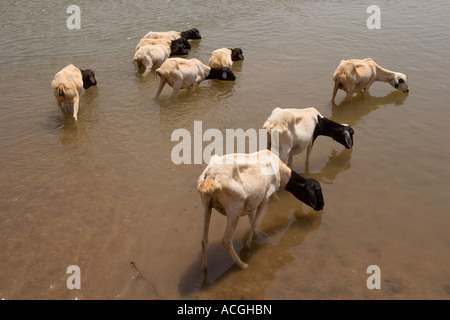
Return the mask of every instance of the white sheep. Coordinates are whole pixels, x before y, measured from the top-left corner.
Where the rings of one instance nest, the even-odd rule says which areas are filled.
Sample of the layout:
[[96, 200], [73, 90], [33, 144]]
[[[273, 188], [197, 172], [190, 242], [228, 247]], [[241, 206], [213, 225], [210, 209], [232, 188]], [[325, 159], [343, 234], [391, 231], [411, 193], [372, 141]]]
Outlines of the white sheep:
[[[280, 160], [292, 167], [293, 155], [301, 153], [306, 149], [307, 151], [305, 164], [309, 164], [310, 155], [315, 139], [321, 135], [327, 136], [342, 144], [345, 148], [350, 149], [353, 145], [353, 138], [354, 130], [346, 124], [339, 124], [322, 116], [315, 108], [295, 109], [287, 109], [275, 108], [262, 127], [267, 130], [269, 143], [269, 148], [274, 147], [279, 153]], [[278, 131], [278, 141], [271, 141], [274, 131]]]
[[163, 44], [157, 45], [145, 45], [139, 48], [136, 52], [133, 59], [133, 63], [137, 72], [141, 67], [145, 68], [143, 75], [144, 77], [150, 72], [152, 68], [157, 68], [161, 66], [169, 57], [175, 54], [188, 54], [183, 44], [176, 44], [174, 50], [171, 49], [175, 46], [170, 47]]
[[137, 51], [141, 47], [145, 45], [156, 45], [160, 44], [165, 45], [171, 47], [176, 47], [178, 43], [183, 43], [186, 48], [187, 49], [191, 49], [191, 45], [189, 43], [185, 38], [181, 38], [174, 40], [162, 39], [142, 38], [137, 46], [136, 46], [135, 50]]
[[227, 67], [231, 68], [233, 64], [234, 61], [237, 61], [244, 60], [242, 49], [238, 48], [231, 49], [225, 48], [221, 48], [213, 51], [211, 57], [209, 61], [209, 65], [211, 68], [216, 67]]
[[71, 115], [76, 122], [77, 120], [77, 115], [79, 107], [80, 96], [82, 89], [86, 89], [97, 84], [94, 71], [90, 69], [82, 70], [70, 64], [57, 73], [56, 74], [51, 84], [55, 98], [62, 114], [63, 115]]
[[332, 102], [334, 102], [338, 89], [344, 90], [347, 94], [345, 100], [350, 100], [354, 93], [361, 92], [367, 93], [371, 85], [376, 81], [388, 82], [393, 87], [406, 93], [409, 92], [406, 75], [402, 73], [392, 71], [382, 68], [370, 58], [362, 60], [353, 59], [349, 60], [342, 60], [333, 75], [334, 87], [332, 97]]
[[201, 39], [201, 36], [199, 30], [195, 28], [193, 28], [186, 31], [179, 32], [179, 31], [158, 32], [152, 31], [148, 32], [143, 38], [162, 39], [175, 40], [181, 38], [181, 37], [187, 39]]
[[249, 266], [238, 257], [233, 245], [233, 236], [241, 216], [248, 215], [250, 220], [249, 234], [245, 246], [250, 246], [258, 218], [267, 203], [270, 196], [281, 188], [291, 193], [298, 199], [316, 210], [322, 210], [324, 205], [322, 191], [319, 183], [313, 179], [305, 179], [286, 166], [275, 154], [268, 150], [264, 150], [249, 154], [231, 154], [220, 157], [214, 155], [199, 178], [197, 186], [204, 208], [204, 225], [202, 241], [203, 271], [207, 272], [207, 255], [208, 233], [212, 207], [227, 217], [227, 225], [222, 240], [222, 244], [236, 264], [244, 269]]
[[156, 97], [157, 100], [160, 95], [166, 83], [170, 85], [173, 89], [172, 97], [176, 97], [181, 89], [189, 88], [193, 90], [203, 81], [207, 79], [215, 79], [227, 81], [234, 81], [236, 78], [230, 68], [210, 68], [197, 59], [168, 58], [155, 72], [160, 76], [160, 85]]

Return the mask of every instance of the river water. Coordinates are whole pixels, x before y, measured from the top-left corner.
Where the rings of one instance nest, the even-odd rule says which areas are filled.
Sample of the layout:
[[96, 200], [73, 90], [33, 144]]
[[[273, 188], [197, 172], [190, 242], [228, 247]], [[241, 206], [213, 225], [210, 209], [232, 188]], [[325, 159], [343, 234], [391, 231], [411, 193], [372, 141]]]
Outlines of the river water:
[[[381, 29], [367, 28], [367, 4], [343, 1], [3, 1], [0, 7], [0, 264], [0, 299], [450, 299], [450, 206], [449, 81], [450, 74], [449, 5], [447, 1], [379, 1]], [[250, 268], [239, 271], [220, 243], [227, 219], [213, 212], [208, 250], [209, 273], [205, 280], [201, 268], [201, 243], [204, 211], [195, 184], [206, 164], [175, 164], [170, 154], [178, 142], [171, 139], [172, 132], [181, 128], [193, 134], [194, 121], [201, 121], [203, 132], [209, 129], [259, 129], [275, 107], [290, 108], [316, 107], [327, 118], [353, 126], [355, 146], [350, 151], [325, 136], [316, 140], [307, 173], [303, 154], [294, 157], [293, 170], [321, 182], [325, 199], [325, 209], [317, 213], [281, 189], [268, 203], [251, 250], [243, 249], [249, 219], [241, 219], [234, 241], [237, 251]], [[154, 99], [160, 81], [152, 71], [145, 79], [135, 72], [132, 62], [135, 46], [148, 31], [184, 30], [198, 28], [203, 39], [191, 41], [192, 48], [186, 58], [196, 58], [207, 63], [213, 49], [241, 47], [246, 60], [233, 64], [236, 82], [205, 81], [193, 92], [183, 91], [174, 100], [167, 85], [158, 101]], [[386, 83], [375, 83], [366, 97], [356, 96], [349, 102], [341, 102], [345, 94], [339, 90], [335, 106], [330, 103], [333, 86], [332, 74], [342, 59], [369, 57], [385, 68], [408, 75], [410, 94], [398, 92]], [[82, 94], [78, 123], [60, 119], [50, 84], [55, 73], [70, 63], [94, 70], [99, 84]], [[67, 28], [68, 6], [76, 5], [81, 9], [80, 30]], [[79, 265], [81, 289], [67, 289], [68, 266]], [[368, 266], [379, 266], [381, 290], [367, 288]]]

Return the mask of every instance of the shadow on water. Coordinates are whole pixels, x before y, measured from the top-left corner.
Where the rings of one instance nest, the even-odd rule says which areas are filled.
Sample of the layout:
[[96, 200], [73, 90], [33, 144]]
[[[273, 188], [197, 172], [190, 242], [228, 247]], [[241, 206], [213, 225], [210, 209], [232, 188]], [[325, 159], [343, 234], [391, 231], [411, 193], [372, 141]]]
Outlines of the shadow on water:
[[[201, 265], [202, 256], [200, 252], [192, 264], [188, 267], [179, 284], [180, 295], [196, 294], [199, 299], [264, 299], [265, 288], [270, 284], [278, 269], [293, 262], [294, 258], [289, 249], [300, 245], [310, 232], [317, 230], [320, 226], [323, 212], [316, 212], [310, 209], [306, 212], [301, 208], [289, 210], [289, 214], [280, 218], [278, 223], [262, 229], [257, 233], [257, 238], [253, 241], [251, 250], [244, 248], [242, 243], [236, 243], [235, 247], [242, 260], [249, 263], [249, 268], [244, 271], [234, 264], [220, 243], [215, 243], [208, 246], [208, 273], [205, 279]], [[236, 287], [236, 283], [241, 284]]]
[[181, 90], [178, 96], [174, 98], [171, 97], [172, 89], [170, 86], [166, 85], [159, 99], [154, 101], [159, 105], [159, 122], [162, 134], [170, 136], [173, 131], [180, 128], [185, 128], [192, 132], [194, 121], [201, 121], [205, 122], [205, 126], [204, 130], [206, 130], [206, 124], [210, 118], [222, 119], [223, 111], [218, 106], [217, 101], [222, 101], [233, 95], [235, 83], [215, 80], [204, 80], [200, 86], [193, 90], [187, 89]]
[[[264, 299], [265, 289], [274, 277], [278, 269], [295, 261], [290, 252], [291, 248], [299, 246], [311, 231], [317, 230], [320, 226], [323, 211], [316, 212], [309, 208], [302, 210], [306, 207], [301, 204], [293, 209], [287, 198], [289, 194], [280, 190], [274, 197], [280, 201], [269, 201], [268, 208], [270, 216], [264, 215], [261, 220], [261, 230], [257, 233], [250, 250], [243, 247], [246, 235], [242, 241], [235, 241], [235, 248], [244, 262], [249, 264], [248, 270], [242, 270], [235, 265], [220, 242], [208, 244], [208, 273], [205, 279], [202, 269], [202, 259], [200, 241], [199, 237], [199, 253], [190, 266], [188, 266], [179, 283], [179, 291], [182, 296], [196, 294], [198, 298], [249, 299]], [[340, 152], [333, 151], [324, 167], [319, 172], [306, 175], [324, 183], [330, 183], [336, 178], [338, 174], [349, 169], [350, 165], [351, 150], [344, 149]], [[234, 286], [236, 283], [242, 284], [238, 287]], [[244, 216], [239, 223], [244, 223]]]
[[[162, 107], [166, 107], [172, 105], [178, 106], [191, 105], [196, 102], [199, 102], [197, 97], [207, 97], [209, 102], [219, 101], [232, 95], [236, 81], [223, 81], [211, 79], [203, 81], [193, 90], [189, 88], [185, 89], [181, 89], [177, 96], [174, 99], [172, 96], [173, 88], [167, 84], [165, 85], [157, 102]], [[158, 78], [158, 86], [159, 84], [159, 76]]]
[[351, 165], [351, 156], [354, 149], [342, 149], [339, 153], [333, 149], [330, 156], [328, 158], [327, 162], [323, 168], [319, 172], [315, 173], [311, 173], [308, 171], [305, 173], [310, 177], [315, 179], [321, 183], [330, 184], [336, 179], [339, 174], [350, 169]]
[[238, 60], [240, 61], [235, 61], [232, 66], [231, 68], [233, 72], [234, 73], [235, 73], [237, 78], [240, 76], [236, 73], [238, 73], [242, 71], [243, 65], [245, 60]]
[[370, 91], [366, 96], [360, 93], [358, 94], [349, 101], [343, 101], [338, 104], [332, 103], [332, 114], [330, 118], [332, 120], [339, 123], [345, 123], [353, 126], [364, 122], [364, 118], [373, 111], [379, 109], [380, 107], [388, 105], [399, 106], [403, 105], [408, 95], [399, 91], [395, 90], [383, 97], [377, 97], [370, 95]]

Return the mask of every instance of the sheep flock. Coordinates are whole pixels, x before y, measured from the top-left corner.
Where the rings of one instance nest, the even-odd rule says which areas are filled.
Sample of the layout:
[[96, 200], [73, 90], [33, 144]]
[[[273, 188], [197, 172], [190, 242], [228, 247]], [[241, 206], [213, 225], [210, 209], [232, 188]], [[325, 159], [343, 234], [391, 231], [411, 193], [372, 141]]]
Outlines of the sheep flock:
[[[349, 150], [354, 146], [354, 129], [348, 125], [337, 123], [325, 117], [312, 107], [296, 109], [275, 107], [262, 126], [267, 131], [268, 139], [267, 149], [248, 154], [240, 153], [223, 155], [214, 155], [198, 178], [197, 187], [204, 209], [204, 224], [201, 242], [203, 259], [203, 271], [207, 272], [207, 255], [208, 233], [212, 208], [227, 218], [222, 244], [235, 264], [245, 270], [249, 265], [240, 259], [233, 246], [233, 236], [241, 216], [249, 216], [249, 233], [245, 245], [250, 248], [260, 214], [268, 204], [271, 196], [277, 192], [288, 192], [301, 202], [318, 211], [324, 208], [325, 202], [320, 183], [312, 178], [303, 177], [292, 170], [293, 156], [306, 151], [305, 168], [308, 166], [313, 145], [319, 136], [329, 137]], [[145, 77], [152, 72], [161, 79], [155, 99], [159, 99], [166, 84], [173, 88], [172, 99], [176, 98], [182, 89], [196, 90], [201, 82], [208, 80], [223, 81], [236, 81], [237, 77], [232, 71], [233, 65], [236, 61], [244, 60], [244, 52], [240, 47], [232, 48], [222, 47], [213, 51], [207, 64], [195, 58], [186, 58], [191, 48], [190, 41], [203, 39], [198, 29], [194, 28], [184, 31], [149, 32], [137, 43], [132, 61], [138, 77]], [[402, 73], [391, 71], [380, 66], [371, 58], [342, 60], [333, 74], [334, 86], [331, 99], [333, 105], [339, 89], [347, 93], [344, 101], [351, 101], [353, 94], [361, 92], [366, 94], [372, 84], [376, 81], [386, 82], [403, 93], [409, 93], [407, 76]], [[77, 113], [79, 109], [82, 92], [97, 84], [94, 69], [82, 69], [70, 64], [57, 72], [51, 84], [54, 95], [62, 117], [70, 116], [74, 121], [78, 121]]]

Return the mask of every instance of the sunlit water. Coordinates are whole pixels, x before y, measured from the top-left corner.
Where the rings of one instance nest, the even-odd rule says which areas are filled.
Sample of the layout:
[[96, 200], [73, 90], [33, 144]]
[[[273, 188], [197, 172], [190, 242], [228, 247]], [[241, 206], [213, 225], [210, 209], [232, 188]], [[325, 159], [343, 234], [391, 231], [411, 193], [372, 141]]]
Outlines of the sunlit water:
[[[450, 154], [449, 97], [450, 43], [448, 36], [449, 2], [381, 1], [381, 30], [367, 29], [367, 5], [348, 1], [218, 1], [77, 1], [4, 1], [0, 6], [0, 138], [0, 299], [438, 299], [450, 298], [449, 170]], [[251, 250], [242, 250], [249, 219], [241, 219], [235, 238], [235, 248], [249, 267], [245, 272], [236, 268], [220, 243], [226, 219], [215, 212], [212, 217], [208, 250], [209, 273], [205, 281], [201, 267], [201, 244], [203, 210], [195, 183], [206, 164], [173, 164], [171, 133], [181, 127], [193, 133], [194, 121], [202, 121], [202, 129], [260, 129], [274, 107], [301, 108], [313, 106], [334, 121], [351, 125], [355, 131], [353, 150], [347, 150], [329, 138], [320, 137], [314, 145], [309, 171], [305, 173], [304, 154], [294, 157], [294, 171], [321, 181], [325, 199], [325, 209], [317, 213], [281, 190], [269, 202]], [[206, 64], [214, 48], [241, 47], [246, 59], [233, 65], [236, 82], [205, 81], [193, 92], [184, 91], [174, 100], [167, 85], [158, 101], [154, 100], [159, 80], [152, 71], [146, 79], [135, 73], [132, 61], [136, 44], [148, 31], [199, 29], [203, 38], [192, 42], [188, 58], [198, 58]], [[351, 102], [341, 102], [345, 94], [340, 90], [335, 107], [331, 103], [332, 73], [342, 59], [371, 57], [382, 66], [408, 75], [410, 95], [397, 92], [386, 83], [374, 83], [367, 97], [355, 96]], [[55, 73], [68, 64], [95, 69], [98, 85], [83, 93], [78, 123], [60, 119], [50, 85]], [[66, 8], [73, 3], [81, 8], [81, 30], [68, 30]], [[381, 290], [369, 290], [366, 285], [369, 265], [379, 265], [381, 272]], [[81, 267], [81, 290], [69, 290], [66, 285], [69, 265]]]

